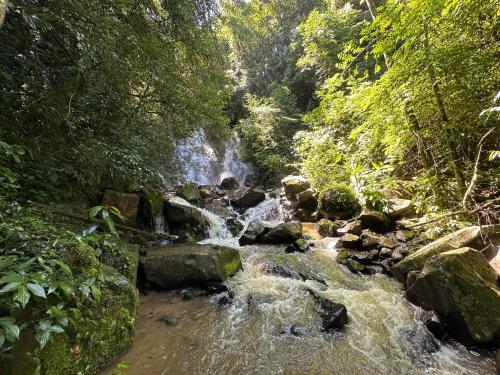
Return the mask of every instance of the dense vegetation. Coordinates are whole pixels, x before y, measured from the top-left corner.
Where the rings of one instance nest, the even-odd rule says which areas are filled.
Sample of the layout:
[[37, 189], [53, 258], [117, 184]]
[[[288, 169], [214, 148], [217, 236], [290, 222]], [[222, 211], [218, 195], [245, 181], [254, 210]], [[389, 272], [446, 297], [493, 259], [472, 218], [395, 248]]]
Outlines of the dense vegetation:
[[[240, 124], [244, 144], [249, 151], [250, 158], [269, 181], [277, 181], [291, 167], [299, 167], [320, 191], [337, 182], [352, 184], [364, 201], [382, 200], [382, 192], [416, 197], [418, 201], [443, 206], [452, 206], [461, 200], [472, 177], [479, 140], [492, 129], [482, 144], [479, 166], [481, 173], [475, 190], [487, 195], [499, 190], [499, 164], [487, 156], [498, 148], [499, 129], [497, 112], [494, 108], [500, 77], [496, 51], [498, 46], [498, 18], [495, 1], [451, 0], [364, 2], [331, 1], [301, 2], [279, 1], [226, 2], [229, 37], [235, 70], [247, 94], [245, 103], [249, 117]], [[253, 84], [259, 78], [260, 87]], [[254, 42], [260, 36], [262, 43]]]

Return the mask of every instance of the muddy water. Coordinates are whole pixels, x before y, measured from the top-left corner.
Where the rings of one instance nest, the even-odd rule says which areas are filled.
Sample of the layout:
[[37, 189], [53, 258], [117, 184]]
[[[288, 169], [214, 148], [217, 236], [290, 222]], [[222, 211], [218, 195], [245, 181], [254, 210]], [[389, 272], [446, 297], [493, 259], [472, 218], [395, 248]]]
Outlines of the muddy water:
[[[403, 297], [399, 284], [385, 276], [354, 276], [335, 263], [334, 241], [317, 241], [315, 250], [302, 254], [284, 254], [283, 247], [254, 246], [241, 249], [245, 269], [226, 283], [235, 293], [235, 301], [230, 306], [218, 306], [214, 298], [197, 298], [185, 301], [174, 292], [153, 292], [146, 296], [142, 296], [135, 343], [131, 350], [117, 360], [130, 362], [130, 367], [124, 372], [131, 375], [217, 375], [258, 375], [351, 374], [356, 375], [443, 374], [447, 375], [472, 374], [495, 374], [494, 359], [490, 356], [469, 351], [456, 343], [436, 344], [421, 322], [422, 311], [411, 306]], [[323, 296], [347, 305], [350, 321], [344, 330], [333, 334], [321, 333], [319, 320], [307, 288], [311, 288]], [[263, 261], [271, 261], [284, 265], [298, 272], [314, 275], [326, 281], [327, 287], [316, 281], [304, 281], [263, 274], [258, 266]], [[303, 327], [304, 336], [282, 335], [281, 330], [292, 323]], [[176, 324], [171, 326], [157, 319], [164, 314], [175, 318]], [[103, 373], [111, 374], [112, 366]]]

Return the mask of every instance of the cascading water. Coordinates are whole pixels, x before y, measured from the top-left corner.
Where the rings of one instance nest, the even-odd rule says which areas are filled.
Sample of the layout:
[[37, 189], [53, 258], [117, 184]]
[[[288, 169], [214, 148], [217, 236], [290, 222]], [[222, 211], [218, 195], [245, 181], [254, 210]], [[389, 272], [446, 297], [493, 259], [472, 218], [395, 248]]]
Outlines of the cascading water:
[[[143, 297], [134, 346], [122, 359], [130, 363], [127, 374], [252, 375], [281, 375], [328, 374], [379, 375], [420, 374], [450, 375], [495, 374], [495, 364], [492, 358], [469, 350], [456, 343], [438, 343], [425, 328], [421, 318], [423, 311], [409, 304], [404, 297], [399, 284], [386, 276], [359, 276], [351, 274], [336, 263], [335, 239], [314, 240], [314, 250], [304, 253], [285, 254], [283, 246], [254, 245], [240, 248], [244, 269], [225, 283], [234, 294], [234, 301], [229, 306], [218, 306], [215, 299], [199, 298], [185, 301], [174, 292], [153, 292]], [[316, 313], [307, 289], [311, 289], [324, 297], [346, 305], [349, 313], [349, 323], [343, 330], [333, 333], [322, 332], [320, 319]], [[246, 224], [255, 219], [278, 223], [281, 219], [278, 199], [268, 198], [258, 206], [249, 210], [241, 217]], [[207, 210], [201, 210], [212, 225], [210, 243], [237, 246], [237, 239], [225, 229], [225, 219]], [[310, 280], [280, 277], [262, 272], [261, 264], [272, 261], [303, 275], [313, 275]], [[165, 314], [176, 319], [176, 325], [167, 325], [158, 319]], [[300, 328], [298, 336], [289, 333], [292, 325]]]
[[[275, 375], [343, 374], [362, 375], [419, 375], [423, 374], [448, 375], [495, 375], [495, 363], [491, 356], [473, 352], [454, 342], [438, 343], [425, 328], [421, 318], [423, 311], [409, 304], [404, 297], [399, 283], [383, 275], [365, 276], [354, 275], [336, 263], [335, 238], [311, 241], [314, 249], [304, 253], [285, 254], [284, 246], [259, 245], [239, 247], [244, 268], [225, 283], [235, 296], [231, 305], [219, 306], [213, 298], [196, 298], [184, 301], [176, 292], [151, 292], [142, 298], [134, 345], [130, 351], [120, 359], [129, 363], [130, 367], [122, 371], [131, 375]], [[343, 304], [348, 308], [349, 322], [341, 331], [333, 333], [321, 332], [321, 322], [308, 291], [312, 290], [326, 298]], [[245, 226], [254, 220], [261, 220], [272, 224], [284, 221], [279, 198], [267, 196], [264, 202], [240, 215], [232, 211]], [[209, 239], [202, 242], [238, 247], [238, 237], [231, 234], [226, 225], [227, 215], [220, 215], [207, 209], [198, 208], [209, 223]], [[233, 164], [224, 162], [216, 177], [193, 172], [187, 176], [200, 183], [217, 182], [227, 173], [241, 180], [248, 171], [238, 163]], [[262, 264], [278, 264], [298, 274], [311, 277], [290, 278], [267, 274]], [[176, 324], [165, 324], [163, 316], [171, 317], [166, 321], [176, 320]], [[199, 165], [206, 165], [206, 159], [201, 158]], [[103, 374], [112, 374], [112, 367]], [[241, 174], [232, 168], [242, 168]]]

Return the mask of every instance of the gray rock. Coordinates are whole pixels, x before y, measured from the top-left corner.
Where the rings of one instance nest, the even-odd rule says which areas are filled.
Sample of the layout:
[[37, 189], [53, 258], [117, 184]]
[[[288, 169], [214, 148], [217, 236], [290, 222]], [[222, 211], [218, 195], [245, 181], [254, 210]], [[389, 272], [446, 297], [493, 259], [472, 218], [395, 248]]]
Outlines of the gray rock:
[[365, 208], [361, 213], [357, 219], [361, 221], [363, 228], [371, 229], [373, 231], [381, 233], [389, 231], [392, 227], [391, 223], [388, 218], [384, 213], [377, 211], [369, 210]]
[[219, 188], [223, 190], [234, 190], [239, 188], [239, 184], [235, 177], [226, 177], [228, 178], [224, 178], [219, 185]]
[[291, 175], [284, 178], [281, 182], [283, 186], [286, 196], [290, 199], [296, 200], [296, 195], [310, 188], [310, 184], [304, 177], [300, 176], [295, 176]]
[[316, 197], [316, 192], [312, 189], [308, 189], [296, 195], [296, 196], [298, 204], [297, 203], [297, 208], [300, 209], [305, 209], [310, 211], [314, 211], [317, 209], [318, 205], [318, 201]]
[[282, 223], [277, 225], [271, 228], [264, 235], [261, 240], [261, 243], [276, 244], [283, 244], [290, 243], [302, 237], [302, 224], [299, 222], [290, 221], [292, 222]]
[[298, 209], [291, 217], [291, 219], [295, 221], [306, 222], [313, 222], [315, 221], [315, 217], [314, 217], [312, 212], [305, 209]]
[[341, 247], [351, 249], [357, 248], [361, 243], [360, 241], [360, 237], [352, 234], [347, 233], [341, 237], [340, 238], [338, 244], [339, 242], [339, 247]]
[[238, 219], [234, 218], [229, 218], [226, 220], [226, 224], [230, 232], [233, 236], [236, 236], [243, 230], [244, 226]]
[[137, 218], [139, 206], [140, 198], [138, 194], [127, 193], [123, 193], [111, 190], [105, 190], [102, 201], [102, 205], [112, 206], [118, 208], [120, 212], [126, 219], [126, 224], [131, 226], [135, 226]]
[[421, 273], [417, 276], [415, 282], [407, 289], [407, 297], [413, 303], [426, 309], [435, 311], [448, 328], [450, 335], [465, 344], [488, 344], [500, 339], [500, 289], [498, 285], [498, 274], [479, 251], [466, 247], [441, 253], [428, 259]]
[[338, 235], [341, 236], [347, 233], [348, 233], [360, 236], [362, 232], [362, 225], [361, 221], [357, 220], [353, 220], [355, 221], [348, 222], [344, 227], [337, 230]]
[[210, 283], [223, 281], [234, 274], [242, 268], [240, 257], [238, 250], [232, 248], [213, 245], [183, 244], [165, 248], [156, 248], [149, 251], [144, 260], [144, 270], [146, 279], [161, 288], [168, 289], [180, 288], [191, 285], [202, 286], [207, 285]]
[[262, 238], [265, 233], [270, 229], [270, 226], [266, 225], [258, 220], [255, 220], [250, 223], [245, 231], [240, 238], [239, 241], [240, 246], [251, 245], [258, 242], [258, 240]]
[[339, 225], [336, 223], [328, 219], [322, 219], [317, 223], [316, 228], [319, 234], [323, 237], [333, 237], [337, 236], [337, 230], [339, 229]]
[[394, 220], [398, 220], [415, 216], [416, 212], [415, 206], [411, 200], [401, 199], [389, 199], [389, 208], [387, 214], [390, 218]]
[[233, 191], [229, 194], [229, 198], [231, 205], [237, 208], [245, 209], [257, 206], [260, 203], [265, 200], [265, 192], [251, 188], [245, 187]]
[[201, 194], [200, 196], [199, 186], [195, 183], [188, 183], [178, 187], [176, 190], [176, 194], [180, 197], [184, 199], [189, 202], [197, 202], [201, 200]]

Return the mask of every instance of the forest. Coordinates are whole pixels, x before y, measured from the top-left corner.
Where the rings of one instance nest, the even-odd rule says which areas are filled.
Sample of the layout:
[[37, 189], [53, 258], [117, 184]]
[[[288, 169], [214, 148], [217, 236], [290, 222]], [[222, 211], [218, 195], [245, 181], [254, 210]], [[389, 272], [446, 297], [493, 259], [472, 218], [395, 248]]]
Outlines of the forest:
[[500, 124], [499, 3], [489, 0], [0, 0], [0, 373], [8, 375], [109, 374], [420, 374], [423, 367], [431, 374], [500, 374]]

